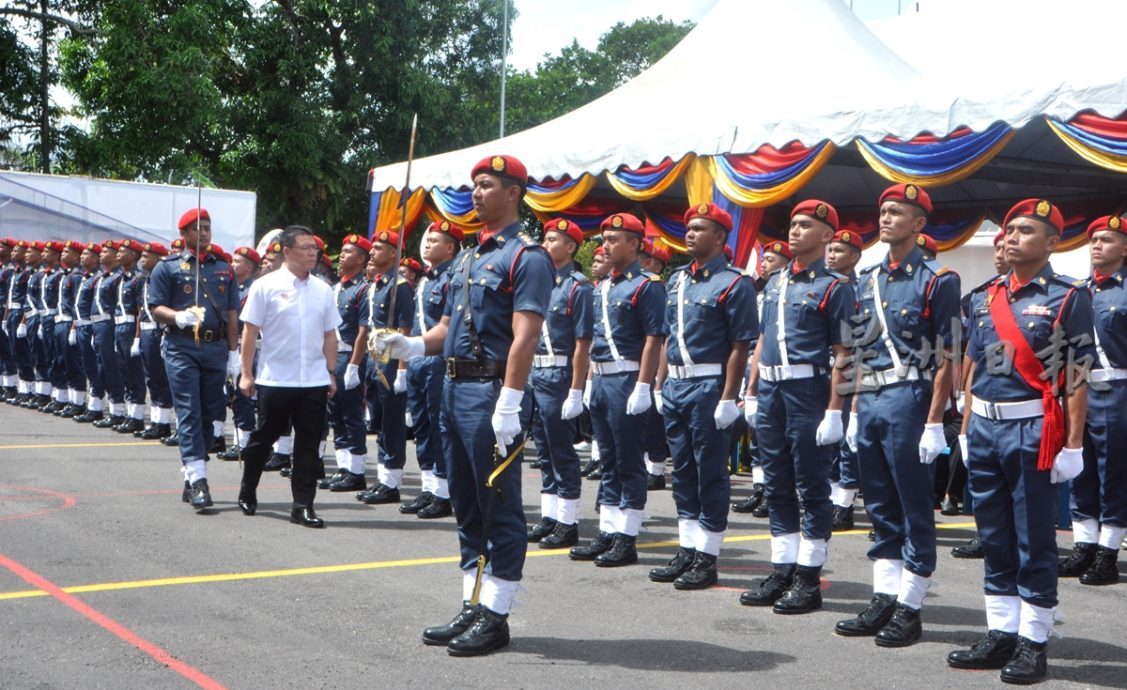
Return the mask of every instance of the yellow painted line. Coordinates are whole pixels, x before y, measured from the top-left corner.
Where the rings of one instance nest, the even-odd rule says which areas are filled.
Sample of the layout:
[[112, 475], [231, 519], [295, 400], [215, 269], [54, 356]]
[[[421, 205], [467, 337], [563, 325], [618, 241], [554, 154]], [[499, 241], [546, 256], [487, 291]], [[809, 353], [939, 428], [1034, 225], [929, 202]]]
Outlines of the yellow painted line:
[[[74, 594], [139, 589], [168, 586], [264, 579], [284, 577], [325, 574], [394, 568], [459, 563], [460, 557], [434, 557], [430, 558], [395, 560], [286, 569], [165, 578], [81, 585], [62, 588], [64, 592]], [[34, 589], [0, 593], [0, 601], [48, 596], [46, 591]], [[726, 537], [724, 542], [768, 541], [770, 534], [757, 534]], [[680, 543], [676, 540], [639, 543], [638, 549], [647, 549], [676, 546]], [[568, 549], [530, 551], [526, 556], [530, 558], [565, 555]], [[974, 522], [937, 524], [939, 529], [957, 529], [974, 527]], [[835, 534], [835, 536], [866, 535], [869, 530], [854, 530]]]
[[159, 445], [159, 441], [135, 441], [131, 442], [86, 443], [52, 444], [0, 445], [0, 450], [44, 449], [81, 448], [108, 447], [133, 446], [148, 446]]

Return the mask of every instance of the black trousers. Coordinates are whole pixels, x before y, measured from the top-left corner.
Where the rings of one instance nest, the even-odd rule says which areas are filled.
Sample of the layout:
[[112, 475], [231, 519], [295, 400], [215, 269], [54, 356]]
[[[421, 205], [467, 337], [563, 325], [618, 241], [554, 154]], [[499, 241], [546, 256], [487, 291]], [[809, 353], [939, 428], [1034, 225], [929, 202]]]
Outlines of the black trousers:
[[250, 436], [249, 443], [244, 452], [243, 488], [253, 490], [257, 488], [266, 462], [271, 453], [274, 442], [286, 432], [291, 421], [293, 428], [291, 489], [294, 507], [311, 507], [315, 496], [318, 473], [318, 449], [326, 416], [328, 387], [276, 387], [259, 385], [257, 389], [258, 403], [258, 417], [257, 426]]

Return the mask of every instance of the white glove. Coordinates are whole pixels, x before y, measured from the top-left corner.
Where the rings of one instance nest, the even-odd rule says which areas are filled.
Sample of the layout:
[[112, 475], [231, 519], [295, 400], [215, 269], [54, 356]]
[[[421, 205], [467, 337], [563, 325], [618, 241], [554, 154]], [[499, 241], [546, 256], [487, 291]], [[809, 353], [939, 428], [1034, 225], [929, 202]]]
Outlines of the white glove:
[[663, 399], [661, 390], [654, 390], [653, 392], [654, 408], [658, 414], [663, 414]]
[[141, 354], [141, 345], [140, 338], [134, 338], [130, 350], [130, 357], [139, 357]]
[[521, 432], [519, 413], [522, 400], [524, 395], [523, 391], [502, 386], [491, 421], [499, 451], [503, 453]]
[[6, 318], [0, 318], [0, 332], [1, 330], [5, 336], [9, 335], [9, 329], [7, 325], [7, 321]]
[[241, 370], [241, 361], [238, 349], [228, 352], [226, 372], [230, 377], [237, 379]]
[[1057, 484], [1069, 481], [1078, 476], [1083, 471], [1083, 452], [1082, 448], [1063, 448], [1056, 456], [1051, 472], [1051, 483]]
[[923, 433], [919, 445], [919, 457], [921, 464], [932, 464], [937, 456], [948, 446], [944, 436], [942, 423], [925, 423]]
[[68, 333], [68, 345], [74, 346], [77, 345], [77, 332], [75, 329], [71, 329]]
[[568, 420], [575, 418], [581, 414], [584, 406], [584, 391], [577, 389], [570, 389], [562, 405], [561, 414], [561, 419]]
[[589, 409], [590, 407], [592, 394], [593, 384], [592, 380], [588, 379], [585, 384], [582, 400], [583, 404]]
[[25, 338], [27, 335], [27, 327], [26, 323], [21, 322], [17, 327], [16, 338]]
[[343, 380], [344, 387], [346, 390], [350, 390], [354, 389], [360, 385], [361, 379], [360, 381], [359, 365], [349, 363], [351, 364], [347, 364]]
[[843, 431], [841, 418], [842, 414], [840, 410], [826, 410], [825, 414], [816, 431], [816, 444], [822, 446], [838, 443], [843, 438]]
[[718, 403], [713, 415], [714, 421], [718, 430], [723, 430], [729, 428], [739, 416], [740, 412], [736, 404], [735, 400], [726, 400], [722, 399]]
[[961, 392], [956, 395], [955, 407], [956, 405], [956, 411], [961, 415], [965, 415], [965, 407], [966, 401], [964, 392]]
[[47, 334], [46, 327], [41, 324], [38, 328], [38, 335], [41, 340], [47, 340]]
[[425, 352], [425, 346], [422, 336], [408, 337], [398, 333], [388, 335], [382, 332], [372, 333], [370, 349], [376, 352], [388, 352], [390, 359], [401, 360], [407, 360], [424, 356]]
[[757, 425], [758, 399], [756, 396], [745, 395], [744, 400], [744, 414], [745, 420], [750, 429], [755, 429]]
[[854, 411], [850, 416], [846, 427], [845, 438], [848, 448], [854, 453], [858, 453], [857, 428], [857, 415]]
[[969, 450], [968, 437], [964, 434], [960, 434], [958, 437], [958, 441], [961, 455], [964, 466], [969, 469]]
[[399, 370], [393, 384], [393, 392], [397, 394], [405, 393], [407, 389], [407, 379], [406, 372], [402, 370]]
[[405, 423], [408, 428], [414, 427], [414, 420], [413, 416], [409, 410], [405, 414]]
[[184, 310], [175, 312], [175, 322], [176, 326], [182, 329], [185, 329], [193, 327], [199, 323], [199, 316], [193, 311]]
[[638, 382], [635, 386], [627, 401], [626, 410], [628, 415], [638, 415], [647, 411], [652, 406], [651, 387], [649, 384]]

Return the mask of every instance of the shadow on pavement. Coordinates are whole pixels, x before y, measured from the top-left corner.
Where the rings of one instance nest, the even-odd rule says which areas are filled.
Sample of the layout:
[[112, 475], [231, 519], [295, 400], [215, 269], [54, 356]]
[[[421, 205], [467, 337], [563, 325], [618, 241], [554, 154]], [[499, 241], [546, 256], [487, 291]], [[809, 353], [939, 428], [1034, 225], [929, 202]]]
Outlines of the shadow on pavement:
[[781, 664], [795, 662], [797, 657], [773, 652], [758, 652], [687, 640], [616, 639], [612, 640], [578, 640], [553, 637], [521, 637], [513, 639], [511, 652], [534, 655], [551, 662], [574, 661], [592, 665], [613, 666], [640, 671], [663, 670], [691, 673], [716, 673], [770, 670]]

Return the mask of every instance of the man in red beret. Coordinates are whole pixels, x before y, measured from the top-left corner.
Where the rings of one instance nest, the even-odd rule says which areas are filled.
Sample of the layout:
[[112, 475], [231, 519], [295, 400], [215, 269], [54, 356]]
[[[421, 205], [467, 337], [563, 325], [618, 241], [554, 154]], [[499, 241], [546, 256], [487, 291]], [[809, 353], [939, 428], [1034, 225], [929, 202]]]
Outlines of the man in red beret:
[[576, 419], [583, 411], [583, 395], [587, 374], [594, 323], [591, 282], [579, 270], [574, 258], [585, 237], [579, 225], [566, 219], [556, 218], [545, 223], [542, 245], [552, 260], [555, 270], [554, 283], [547, 316], [535, 354], [530, 379], [536, 411], [531, 430], [536, 445], [542, 480], [540, 521], [528, 530], [528, 542], [539, 542], [541, 548], [560, 548], [574, 546], [578, 541], [578, 519], [581, 488], [580, 459], [573, 445], [576, 434]]
[[91, 242], [85, 246], [79, 257], [79, 271], [81, 278], [75, 294], [75, 316], [68, 342], [73, 339], [80, 349], [83, 370], [86, 384], [75, 396], [75, 404], [84, 409], [72, 419], [78, 423], [89, 423], [103, 418], [105, 390], [104, 378], [99, 368], [98, 356], [93, 344], [93, 316], [97, 314], [94, 304], [102, 274], [100, 270], [101, 245]]
[[610, 270], [609, 264], [606, 258], [605, 250], [603, 246], [599, 246], [593, 251], [591, 270], [593, 281], [595, 286], [609, 274]]
[[54, 412], [57, 417], [75, 417], [81, 409], [81, 404], [76, 404], [79, 390], [85, 391], [85, 380], [81, 357], [81, 350], [76, 341], [71, 342], [70, 336], [75, 318], [75, 298], [83, 277], [76, 267], [84, 244], [73, 240], [63, 242], [60, 257], [60, 276], [53, 338], [56, 355], [56, 366], [59, 376], [56, 386], [57, 405]]
[[27, 254], [32, 251], [30, 242], [20, 239], [13, 248], [10, 259], [13, 269], [6, 298], [5, 329], [17, 371], [16, 378], [17, 395], [8, 399], [9, 404], [21, 406], [34, 395], [34, 366], [28, 346], [25, 314], [30, 308], [27, 303], [28, 283], [35, 269], [28, 263]]
[[1127, 405], [1127, 330], [1123, 314], [1127, 313], [1127, 290], [1125, 286], [1127, 250], [1127, 224], [1122, 217], [1113, 215], [1096, 218], [1087, 229], [1092, 270], [1088, 285], [1092, 293], [1095, 318], [1094, 332], [1098, 361], [1088, 375], [1090, 386], [1086, 421], [1084, 470], [1071, 483], [1071, 511], [1074, 545], [1072, 553], [1060, 563], [1060, 577], [1078, 577], [1082, 585], [1107, 585], [1119, 582], [1117, 558], [1120, 545], [1127, 531], [1127, 468], [1118, 456], [1127, 445], [1127, 426], [1122, 423], [1123, 410]]
[[60, 260], [65, 247], [61, 241], [49, 241], [44, 243], [41, 281], [39, 290], [40, 310], [38, 341], [40, 362], [36, 370], [47, 399], [38, 408], [41, 412], [52, 414], [64, 408], [66, 404], [64, 353], [59, 351], [55, 334], [55, 320], [58, 313], [60, 287], [64, 275]]
[[[241, 458], [250, 441], [250, 436], [257, 424], [256, 413], [256, 403], [245, 395], [239, 388], [236, 381], [229, 379], [227, 383], [227, 393], [231, 401], [230, 405], [234, 429], [232, 445], [216, 453], [217, 458], [224, 461], [235, 461]], [[231, 256], [231, 263], [239, 298], [239, 312], [241, 312], [261, 263], [261, 258], [254, 248], [247, 246], [240, 246], [235, 249]], [[240, 335], [240, 353], [242, 346], [241, 338], [244, 324], [240, 321], [238, 330]]]
[[114, 337], [119, 367], [123, 374], [126, 412], [124, 421], [112, 429], [119, 433], [138, 433], [144, 430], [144, 416], [146, 385], [139, 327], [137, 321], [144, 298], [144, 292], [148, 277], [137, 265], [144, 251], [144, 245], [134, 239], [122, 240], [118, 253], [117, 262], [121, 275], [119, 279], [114, 312], [115, 333]]
[[5, 237], [0, 243], [0, 325], [4, 329], [0, 336], [0, 401], [7, 401], [13, 399], [18, 393], [17, 387], [18, 379], [16, 362], [12, 350], [12, 346], [7, 324], [9, 290], [13, 279], [18, 269], [12, 261], [12, 252], [17, 243], [14, 238]]
[[948, 447], [943, 422], [954, 379], [960, 289], [958, 276], [940, 264], [924, 259], [917, 240], [933, 207], [927, 192], [914, 184], [899, 184], [885, 190], [878, 201], [880, 238], [890, 248], [885, 261], [862, 272], [858, 282], [859, 316], [867, 334], [856, 341], [859, 359], [867, 364], [865, 373], [850, 385], [856, 392], [847, 438], [860, 460], [862, 492], [875, 532], [875, 542], [869, 552], [873, 565], [874, 594], [868, 608], [853, 619], [840, 621], [834, 630], [842, 636], [874, 636], [877, 646], [902, 647], [914, 644], [922, 635], [921, 610], [936, 562], [934, 514], [934, 459]]
[[[1089, 395], [1084, 373], [1076, 363], [1095, 361], [1092, 298], [1086, 284], [1054, 273], [1049, 261], [1063, 231], [1063, 217], [1054, 203], [1044, 199], [1027, 199], [1012, 207], [1002, 224], [1011, 272], [972, 297], [968, 355], [971, 359], [964, 431], [966, 438], [960, 438], [967, 464], [975, 518], [984, 553], [987, 637], [969, 649], [950, 652], [947, 663], [954, 668], [1000, 668], [1002, 681], [1025, 684], [1039, 681], [1047, 673], [1047, 641], [1054, 624], [1058, 571], [1056, 539], [1057, 484], [1074, 479], [1083, 469], [1083, 442]], [[1065, 397], [1066, 415], [1058, 396]]]
[[28, 270], [26, 289], [24, 319], [18, 336], [24, 338], [31, 363], [30, 370], [31, 396], [20, 405], [28, 409], [38, 409], [50, 403], [49, 384], [46, 376], [45, 365], [46, 354], [44, 350], [40, 327], [41, 319], [45, 310], [43, 303], [43, 284], [48, 272], [45, 267], [47, 256], [46, 243], [42, 241], [33, 241], [29, 245], [25, 254], [25, 264]]
[[[647, 411], [647, 427], [650, 431], [647, 436], [643, 458], [647, 468], [647, 491], [664, 490], [666, 486], [664, 475], [666, 460], [669, 454], [667, 441], [664, 431], [665, 427], [662, 415], [656, 405]], [[669, 250], [650, 238], [645, 238], [639, 259], [639, 263], [642, 269], [661, 277], [671, 256]]]
[[[521, 494], [520, 462], [514, 462], [523, 434], [519, 415], [533, 355], [548, 307], [553, 270], [547, 253], [520, 227], [519, 208], [527, 183], [527, 171], [517, 158], [499, 155], [485, 158], [473, 168], [473, 207], [483, 225], [476, 251], [463, 253], [453, 267], [448, 300], [441, 322], [421, 336], [404, 337], [397, 334], [374, 344], [396, 359], [443, 353], [447, 358], [447, 376], [443, 396], [443, 445], [450, 464], [450, 492], [458, 523], [463, 575], [463, 608], [449, 624], [424, 630], [423, 642], [430, 645], [444, 645], [453, 656], [477, 656], [504, 647], [509, 643], [508, 613], [522, 577], [527, 541]], [[487, 577], [476, 577], [479, 555], [489, 562]], [[494, 512], [492, 526], [483, 521], [488, 507]], [[492, 490], [485, 482], [494, 474]]]
[[148, 302], [149, 278], [158, 263], [171, 252], [161, 243], [149, 243], [144, 245], [138, 268], [142, 276], [141, 296], [138, 300], [138, 336], [140, 340], [141, 359], [150, 399], [150, 409], [149, 424], [139, 431], [134, 431], [134, 436], [146, 440], [160, 440], [168, 438], [172, 434], [171, 423], [173, 414], [172, 395], [161, 352], [163, 332], [157, 325]]
[[842, 367], [827, 365], [832, 361], [842, 362], [846, 353], [841, 327], [853, 314], [853, 289], [837, 274], [831, 273], [824, 265], [825, 248], [837, 231], [837, 211], [825, 201], [810, 199], [792, 208], [788, 247], [795, 257], [786, 268], [773, 274], [765, 289], [758, 338], [746, 392], [744, 414], [749, 426], [756, 428], [769, 510], [773, 573], [739, 598], [747, 606], [771, 606], [778, 614], [802, 614], [821, 608], [820, 573], [827, 557], [832, 520], [829, 475], [832, 454], [829, 445], [842, 439], [840, 384], [844, 382]]

